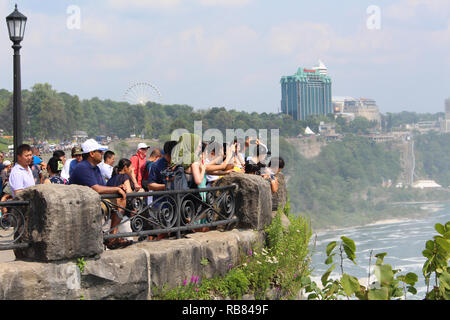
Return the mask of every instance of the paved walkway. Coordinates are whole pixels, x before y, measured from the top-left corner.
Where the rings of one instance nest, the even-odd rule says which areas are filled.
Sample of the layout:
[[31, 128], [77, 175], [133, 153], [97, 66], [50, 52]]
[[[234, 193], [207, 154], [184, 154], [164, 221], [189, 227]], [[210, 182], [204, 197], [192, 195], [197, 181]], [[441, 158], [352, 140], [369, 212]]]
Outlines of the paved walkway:
[[0, 251], [0, 262], [10, 262], [15, 261], [15, 256], [13, 250], [3, 250], [5, 251]]
[[[10, 262], [15, 260], [14, 250], [0, 250], [0, 262]], [[8, 231], [4, 230], [1, 227], [0, 229], [0, 241], [4, 241], [12, 239], [11, 232], [12, 231], [8, 229]]]

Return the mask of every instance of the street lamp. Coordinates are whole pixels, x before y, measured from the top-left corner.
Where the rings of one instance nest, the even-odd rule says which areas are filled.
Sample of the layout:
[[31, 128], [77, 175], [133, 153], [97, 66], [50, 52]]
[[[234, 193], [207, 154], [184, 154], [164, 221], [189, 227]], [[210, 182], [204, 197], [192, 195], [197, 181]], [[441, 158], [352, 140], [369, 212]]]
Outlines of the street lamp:
[[6, 17], [10, 40], [13, 42], [14, 56], [14, 79], [13, 102], [13, 125], [14, 147], [14, 162], [17, 162], [17, 154], [18, 146], [22, 144], [23, 140], [22, 121], [22, 110], [21, 87], [20, 53], [21, 46], [20, 44], [23, 39], [26, 25], [27, 17], [20, 13], [17, 8], [17, 4], [16, 3], [14, 12]]

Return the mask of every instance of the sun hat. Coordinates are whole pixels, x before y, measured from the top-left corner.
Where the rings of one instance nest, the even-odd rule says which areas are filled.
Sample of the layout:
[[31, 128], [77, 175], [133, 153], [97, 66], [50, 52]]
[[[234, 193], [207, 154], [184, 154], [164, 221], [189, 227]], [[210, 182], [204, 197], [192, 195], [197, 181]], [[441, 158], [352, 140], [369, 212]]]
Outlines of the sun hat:
[[108, 150], [108, 147], [106, 146], [101, 145], [96, 141], [93, 139], [87, 139], [81, 146], [83, 155], [84, 154], [97, 150], [104, 151]]
[[138, 151], [140, 149], [146, 149], [151, 148], [145, 143], [139, 143], [137, 147]]

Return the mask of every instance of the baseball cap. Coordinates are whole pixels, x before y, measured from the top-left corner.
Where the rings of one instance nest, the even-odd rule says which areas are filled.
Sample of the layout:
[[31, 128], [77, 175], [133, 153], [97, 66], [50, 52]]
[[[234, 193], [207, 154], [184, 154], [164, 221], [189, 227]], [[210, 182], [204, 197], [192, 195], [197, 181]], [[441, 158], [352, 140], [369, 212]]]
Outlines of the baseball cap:
[[138, 151], [140, 149], [146, 149], [151, 148], [145, 143], [139, 143], [137, 147]]
[[11, 165], [11, 161], [7, 160], [3, 162], [3, 165], [6, 166]]
[[108, 147], [106, 146], [101, 145], [96, 141], [93, 139], [87, 139], [81, 146], [83, 155], [84, 154], [89, 153], [89, 152], [98, 150], [103, 151], [109, 150], [108, 149]]
[[77, 146], [75, 147], [74, 148], [74, 156], [77, 155], [82, 155], [83, 153], [82, 149], [80, 149], [82, 148]]
[[34, 155], [33, 156], [33, 164], [39, 164], [43, 162], [42, 159]]

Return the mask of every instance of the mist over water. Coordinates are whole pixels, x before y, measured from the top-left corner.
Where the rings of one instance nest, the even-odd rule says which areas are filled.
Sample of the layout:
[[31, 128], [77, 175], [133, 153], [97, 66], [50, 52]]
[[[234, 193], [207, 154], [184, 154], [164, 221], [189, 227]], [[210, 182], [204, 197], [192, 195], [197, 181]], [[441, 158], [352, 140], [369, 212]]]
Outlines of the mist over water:
[[[440, 209], [425, 218], [391, 223], [381, 224], [327, 231], [317, 233], [316, 246], [312, 259], [312, 279], [319, 284], [320, 278], [329, 266], [325, 264], [327, 244], [332, 241], [340, 241], [340, 236], [345, 236], [355, 241], [356, 247], [356, 266], [346, 258], [343, 265], [344, 272], [360, 279], [363, 278], [367, 279], [369, 271], [369, 259], [371, 250], [373, 250], [371, 264], [371, 280], [375, 279], [373, 275], [373, 268], [376, 260], [375, 255], [386, 251], [385, 263], [391, 265], [393, 269], [400, 269], [402, 274], [412, 272], [418, 275], [419, 279], [415, 286], [418, 292], [416, 295], [407, 294], [407, 299], [412, 300], [424, 299], [427, 290], [422, 272], [422, 268], [426, 259], [422, 254], [427, 240], [432, 240], [433, 236], [438, 234], [434, 227], [436, 223], [444, 224], [450, 220], [450, 205], [443, 203]], [[340, 278], [340, 257], [335, 255], [333, 260], [337, 264], [330, 278]], [[367, 282], [363, 281], [362, 285], [367, 286]], [[315, 233], [312, 238], [314, 241]]]

